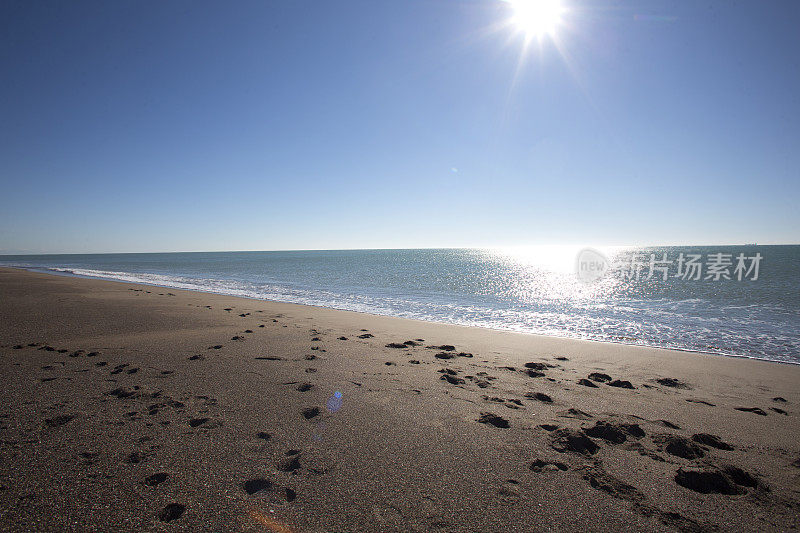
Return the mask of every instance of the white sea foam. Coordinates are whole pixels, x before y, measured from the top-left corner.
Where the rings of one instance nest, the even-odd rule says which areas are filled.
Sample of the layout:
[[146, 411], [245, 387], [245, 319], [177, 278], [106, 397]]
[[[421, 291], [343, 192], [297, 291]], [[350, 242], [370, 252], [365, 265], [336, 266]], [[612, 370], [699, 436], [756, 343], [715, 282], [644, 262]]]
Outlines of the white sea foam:
[[[650, 301], [646, 310], [632, 301], [621, 301], [616, 304], [584, 302], [583, 309], [601, 313], [596, 316], [580, 316], [572, 306], [562, 310], [540, 306], [535, 309], [513, 308], [494, 308], [453, 302], [351, 293], [293, 287], [280, 284], [257, 283], [218, 278], [195, 278], [184, 276], [75, 268], [51, 267], [51, 271], [75, 276], [100, 278], [172, 288], [216, 293], [242, 297], [318, 306], [366, 313], [536, 334], [696, 351], [797, 363], [797, 359], [789, 353], [783, 357], [764, 349], [791, 346], [796, 339], [785, 337], [778, 332], [756, 336], [752, 330], [754, 322], [769, 325], [748, 312], [761, 309], [757, 306], [727, 306], [742, 312], [742, 317], [704, 316], [700, 323], [695, 323], [695, 332], [699, 336], [694, 344], [688, 344], [675, 326], [666, 324], [686, 318], [686, 312], [700, 311], [706, 303], [701, 299], [670, 300], [666, 299]], [[656, 323], [652, 328], [643, 328], [640, 320], [644, 312]], [[721, 322], [728, 327], [720, 331]]]
[[[284, 252], [239, 252], [204, 254], [115, 254], [76, 256], [28, 256], [13, 262], [7, 258], [3, 264], [64, 274], [318, 306], [383, 315], [531, 333], [742, 356], [800, 363], [800, 308], [796, 295], [800, 289], [798, 278], [763, 273], [763, 279], [751, 284], [686, 282], [626, 284], [607, 278], [592, 286], [577, 281], [568, 271], [550, 271], [529, 261], [521, 262], [502, 254], [490, 254], [477, 250], [432, 250], [374, 251]], [[800, 247], [785, 247], [777, 251], [785, 257], [783, 264], [794, 265], [800, 258]]]

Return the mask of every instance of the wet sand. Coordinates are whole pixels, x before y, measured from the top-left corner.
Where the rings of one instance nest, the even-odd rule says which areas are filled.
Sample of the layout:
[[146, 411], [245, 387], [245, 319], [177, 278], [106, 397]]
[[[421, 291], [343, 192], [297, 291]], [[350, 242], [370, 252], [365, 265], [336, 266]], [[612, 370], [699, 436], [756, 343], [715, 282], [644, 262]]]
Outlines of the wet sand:
[[0, 269], [0, 531], [469, 531], [618, 530], [641, 531], [787, 530], [800, 527], [800, 366], [664, 350], [509, 333], [139, 285]]

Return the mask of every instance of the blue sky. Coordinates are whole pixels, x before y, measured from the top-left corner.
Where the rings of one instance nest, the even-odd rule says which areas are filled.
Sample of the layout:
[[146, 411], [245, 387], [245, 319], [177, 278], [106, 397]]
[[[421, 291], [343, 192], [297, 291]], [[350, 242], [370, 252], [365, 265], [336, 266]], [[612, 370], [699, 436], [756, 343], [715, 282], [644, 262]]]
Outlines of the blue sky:
[[97, 252], [493, 246], [548, 244], [649, 244], [800, 243], [800, 87], [800, 4], [794, 1], [638, 2], [564, 0], [563, 22], [553, 37], [525, 44], [525, 36], [507, 23], [512, 7], [502, 0], [306, 1], [29, 2], [7, 0], [1, 3], [0, 98], [0, 252]]

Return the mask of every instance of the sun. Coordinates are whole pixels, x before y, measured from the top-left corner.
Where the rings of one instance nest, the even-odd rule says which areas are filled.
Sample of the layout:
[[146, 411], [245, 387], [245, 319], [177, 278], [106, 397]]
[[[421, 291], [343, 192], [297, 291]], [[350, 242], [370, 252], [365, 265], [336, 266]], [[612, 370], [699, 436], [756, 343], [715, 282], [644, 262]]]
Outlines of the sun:
[[528, 36], [540, 38], [549, 35], [554, 35], [562, 21], [564, 10], [561, 0], [505, 0], [511, 5], [513, 12], [511, 22]]

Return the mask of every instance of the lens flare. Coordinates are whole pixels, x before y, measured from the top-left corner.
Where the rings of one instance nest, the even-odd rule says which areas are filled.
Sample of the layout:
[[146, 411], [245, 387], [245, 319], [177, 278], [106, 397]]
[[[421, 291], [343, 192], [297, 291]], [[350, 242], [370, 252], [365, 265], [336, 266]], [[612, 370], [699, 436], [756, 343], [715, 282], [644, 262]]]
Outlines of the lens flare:
[[336, 391], [327, 401], [326, 406], [329, 412], [334, 413], [340, 409], [343, 401], [342, 397], [342, 393], [340, 391]]
[[269, 531], [273, 533], [295, 533], [295, 530], [288, 525], [279, 521], [272, 517], [255, 509], [249, 509], [249, 514], [255, 522], [265, 527]]

